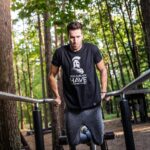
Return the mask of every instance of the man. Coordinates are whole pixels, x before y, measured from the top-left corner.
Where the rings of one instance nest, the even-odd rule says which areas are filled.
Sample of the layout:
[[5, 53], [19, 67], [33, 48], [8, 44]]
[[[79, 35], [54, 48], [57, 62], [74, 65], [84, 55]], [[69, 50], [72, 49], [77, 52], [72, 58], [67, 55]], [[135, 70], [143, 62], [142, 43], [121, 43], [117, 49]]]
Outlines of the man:
[[[67, 136], [70, 145], [76, 145], [81, 142], [80, 135], [80, 129], [83, 125], [87, 127], [91, 133], [92, 139], [94, 143], [100, 145], [103, 141], [104, 129], [100, 105], [102, 99], [104, 98], [107, 91], [107, 72], [101, 55], [98, 48], [95, 45], [83, 42], [82, 24], [78, 22], [70, 22], [67, 27], [69, 42], [69, 44], [61, 47], [56, 50], [53, 57], [52, 62], [50, 73], [50, 84], [55, 96], [55, 103], [60, 106], [61, 100], [58, 90], [57, 83], [55, 78], [59, 70], [60, 65], [63, 71], [63, 92], [66, 105], [65, 115]], [[101, 75], [101, 91], [100, 89], [100, 85], [96, 74], [96, 70], [95, 66], [96, 66]]]

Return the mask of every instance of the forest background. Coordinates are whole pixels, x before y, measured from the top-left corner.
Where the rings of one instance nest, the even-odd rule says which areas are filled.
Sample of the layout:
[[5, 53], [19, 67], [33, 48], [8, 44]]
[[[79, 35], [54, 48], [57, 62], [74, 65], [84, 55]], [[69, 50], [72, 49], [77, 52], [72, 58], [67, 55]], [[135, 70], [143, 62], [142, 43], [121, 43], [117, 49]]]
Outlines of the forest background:
[[[93, 43], [97, 45], [102, 53], [108, 69], [109, 80], [108, 81], [108, 91], [112, 91], [120, 89], [129, 83], [150, 67], [150, 54], [148, 44], [147, 33], [145, 28], [139, 0], [112, 0], [79, 0], [75, 1], [61, 0], [48, 0], [45, 4], [45, 0], [35, 1], [36, 0], [22, 1], [13, 0], [11, 9], [15, 14], [13, 20], [13, 33], [14, 55], [14, 62], [16, 82], [16, 88], [19, 95], [22, 95], [37, 98], [47, 97], [48, 95], [46, 86], [48, 81], [47, 76], [49, 69], [46, 64], [50, 61], [55, 50], [60, 46], [68, 43], [68, 38], [66, 32], [66, 27], [69, 22], [77, 20], [83, 23], [84, 27], [84, 41]], [[18, 111], [25, 109], [25, 122], [30, 122], [29, 116], [32, 112], [30, 106], [22, 106], [22, 108], [18, 107]], [[142, 88], [146, 88], [150, 85], [146, 81]], [[46, 36], [49, 37], [48, 42]], [[49, 32], [46, 31], [48, 27]]]

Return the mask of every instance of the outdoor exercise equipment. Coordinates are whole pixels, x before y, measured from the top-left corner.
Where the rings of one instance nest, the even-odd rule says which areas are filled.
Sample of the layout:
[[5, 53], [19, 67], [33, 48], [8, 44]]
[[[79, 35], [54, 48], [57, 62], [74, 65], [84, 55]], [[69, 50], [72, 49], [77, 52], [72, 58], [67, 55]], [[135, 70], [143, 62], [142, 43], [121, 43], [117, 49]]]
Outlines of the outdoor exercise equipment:
[[[135, 89], [137, 90], [130, 90], [136, 87], [139, 84], [150, 78], [150, 69], [146, 71], [140, 76], [134, 80], [129, 84], [120, 90], [107, 93], [106, 95], [109, 96], [113, 96], [120, 95], [120, 105], [122, 121], [125, 139], [126, 149], [129, 150], [135, 150], [135, 146], [133, 136], [131, 122], [129, 116], [129, 107], [128, 102], [125, 97], [125, 95], [133, 93], [135, 94], [138, 93], [150, 93], [150, 91], [149, 89], [145, 90], [141, 89], [142, 90]], [[50, 103], [54, 101], [54, 99], [41, 99], [39, 100], [31, 98], [21, 96], [17, 96], [14, 94], [3, 92], [0, 91], [0, 100], [6, 100], [19, 101], [23, 102], [34, 103], [35, 105], [33, 115], [34, 113], [34, 126], [36, 145], [36, 150], [44, 150], [44, 144], [42, 131], [42, 127], [41, 116], [40, 111], [38, 107], [38, 104], [43, 103]]]

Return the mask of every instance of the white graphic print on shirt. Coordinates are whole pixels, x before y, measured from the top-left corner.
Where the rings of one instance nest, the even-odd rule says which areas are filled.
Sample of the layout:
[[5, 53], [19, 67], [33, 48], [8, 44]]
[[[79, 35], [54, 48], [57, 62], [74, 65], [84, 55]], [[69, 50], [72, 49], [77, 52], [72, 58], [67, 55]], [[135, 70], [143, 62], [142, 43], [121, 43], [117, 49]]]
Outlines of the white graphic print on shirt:
[[75, 72], [75, 74], [70, 75], [70, 81], [71, 81], [73, 85], [82, 84], [86, 84], [87, 82], [87, 76], [88, 75], [84, 74], [84, 70], [82, 69], [80, 65], [80, 61], [81, 57], [80, 56], [76, 56], [74, 57], [73, 57], [72, 61], [73, 65], [73, 69], [72, 67], [73, 72]]

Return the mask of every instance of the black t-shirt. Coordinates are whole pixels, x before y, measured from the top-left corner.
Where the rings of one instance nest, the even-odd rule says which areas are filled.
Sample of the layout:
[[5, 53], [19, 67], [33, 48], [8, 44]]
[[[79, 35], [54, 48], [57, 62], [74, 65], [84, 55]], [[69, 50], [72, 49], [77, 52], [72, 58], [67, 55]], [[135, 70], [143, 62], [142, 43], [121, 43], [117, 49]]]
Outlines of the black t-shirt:
[[66, 45], [61, 47], [56, 50], [53, 56], [52, 63], [53, 65], [57, 66], [61, 66], [63, 71], [63, 91], [66, 104], [67, 108], [70, 109], [77, 109], [81, 110], [82, 109], [86, 109], [94, 107], [100, 104], [101, 99], [100, 94], [100, 87], [96, 72], [95, 64], [96, 64], [102, 60], [102, 57], [97, 46], [87, 43], [83, 43], [82, 47], [79, 51], [75, 52], [71, 51], [70, 46], [71, 45]]

